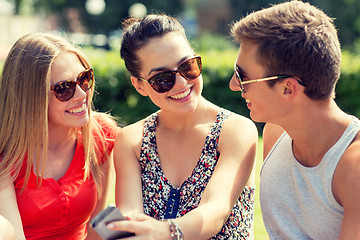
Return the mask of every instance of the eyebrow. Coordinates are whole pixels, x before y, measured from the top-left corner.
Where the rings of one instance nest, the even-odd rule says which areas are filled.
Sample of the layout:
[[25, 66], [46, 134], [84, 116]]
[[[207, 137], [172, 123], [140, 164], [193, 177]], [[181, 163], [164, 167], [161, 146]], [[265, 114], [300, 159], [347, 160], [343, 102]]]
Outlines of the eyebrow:
[[[167, 70], [168, 70], [170, 69], [164, 66], [160, 67], [154, 68], [149, 71], [148, 76], [153, 72], [161, 72]], [[179, 65], [187, 59], [190, 57], [188, 56], [186, 56], [182, 58], [177, 62], [177, 65]]]

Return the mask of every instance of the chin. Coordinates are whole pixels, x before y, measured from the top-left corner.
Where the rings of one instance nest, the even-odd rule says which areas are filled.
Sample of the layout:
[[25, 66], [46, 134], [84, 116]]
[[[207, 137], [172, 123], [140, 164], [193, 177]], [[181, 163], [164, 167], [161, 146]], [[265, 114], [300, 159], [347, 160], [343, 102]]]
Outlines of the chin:
[[87, 116], [87, 118], [77, 122], [76, 124], [77, 126], [76, 127], [80, 128], [85, 126], [89, 123], [89, 119]]
[[250, 117], [254, 122], [263, 123], [261, 122], [266, 122], [266, 121], [255, 114], [251, 111], [250, 113]]

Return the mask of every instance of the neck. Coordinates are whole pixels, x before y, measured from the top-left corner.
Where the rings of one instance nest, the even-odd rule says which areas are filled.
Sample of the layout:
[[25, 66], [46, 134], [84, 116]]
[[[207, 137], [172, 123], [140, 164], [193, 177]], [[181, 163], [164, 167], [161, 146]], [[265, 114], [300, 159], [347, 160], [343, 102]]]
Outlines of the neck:
[[76, 141], [76, 134], [75, 129], [71, 128], [64, 129], [54, 128], [49, 127], [48, 135], [48, 151], [55, 151], [55, 153], [58, 149], [62, 149], [64, 146], [69, 145], [73, 145]]
[[218, 107], [203, 98], [201, 98], [195, 110], [190, 112], [178, 112], [163, 110], [160, 111], [158, 117], [158, 127], [163, 128], [170, 130], [179, 132], [186, 131], [187, 129], [191, 129], [196, 125], [201, 124], [201, 122], [209, 120], [207, 118], [213, 116], [214, 110], [218, 111]]
[[288, 120], [281, 125], [293, 140], [293, 151], [296, 158], [300, 163], [306, 166], [314, 166], [318, 165], [325, 154], [339, 139], [351, 121], [351, 117], [342, 111], [336, 104], [333, 99], [325, 99], [327, 100], [315, 101], [309, 101], [302, 105], [298, 111], [294, 110], [294, 113], [289, 116]]
[[[71, 160], [75, 150], [76, 146], [76, 136], [74, 130], [70, 128], [68, 129], [61, 129], [49, 127], [48, 134], [47, 153], [45, 161], [40, 155], [40, 160], [36, 160], [37, 158], [35, 155], [34, 159], [33, 166], [36, 173], [41, 175], [44, 177], [49, 177], [57, 179], [53, 173], [55, 171], [59, 169], [52, 169], [52, 163], [57, 162], [63, 162], [64, 157]], [[65, 164], [69, 165], [69, 160]], [[60, 165], [56, 165], [60, 168]], [[47, 168], [45, 167], [50, 166]]]

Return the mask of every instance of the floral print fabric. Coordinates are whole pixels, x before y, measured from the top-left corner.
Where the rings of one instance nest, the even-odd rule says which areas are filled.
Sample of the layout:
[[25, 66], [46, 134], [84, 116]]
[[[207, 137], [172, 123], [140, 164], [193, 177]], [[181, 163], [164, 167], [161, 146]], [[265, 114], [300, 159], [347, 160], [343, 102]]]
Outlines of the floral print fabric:
[[[223, 122], [232, 114], [229, 110], [221, 109], [218, 114], [215, 121], [212, 125], [208, 134], [199, 160], [191, 175], [183, 183], [179, 188], [175, 188], [168, 180], [161, 169], [159, 157], [157, 150], [156, 140], [157, 112], [149, 116], [145, 121], [143, 135], [143, 141], [139, 160], [142, 169], [142, 173], [141, 177], [142, 181], [143, 203], [145, 213], [150, 216], [158, 220], [169, 218], [177, 218], [182, 216], [195, 208], [199, 205], [202, 195], [212, 175], [220, 154], [218, 151], [218, 142]], [[255, 188], [246, 187], [239, 197], [221, 231], [210, 239], [253, 239], [254, 198]]]

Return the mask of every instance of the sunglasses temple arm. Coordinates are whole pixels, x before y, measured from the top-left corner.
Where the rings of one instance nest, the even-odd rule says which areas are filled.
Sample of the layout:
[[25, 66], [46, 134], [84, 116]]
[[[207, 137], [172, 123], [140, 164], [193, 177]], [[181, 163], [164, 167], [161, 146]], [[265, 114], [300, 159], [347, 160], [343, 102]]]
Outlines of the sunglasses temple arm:
[[264, 78], [252, 80], [241, 82], [242, 84], [243, 85], [251, 83], [258, 82], [273, 80], [280, 78], [278, 77], [266, 77], [268, 78]]

